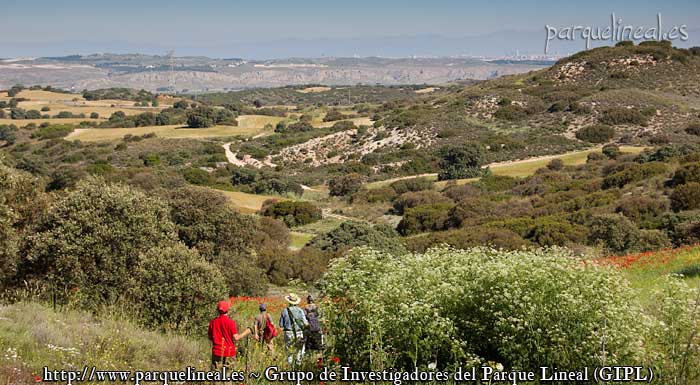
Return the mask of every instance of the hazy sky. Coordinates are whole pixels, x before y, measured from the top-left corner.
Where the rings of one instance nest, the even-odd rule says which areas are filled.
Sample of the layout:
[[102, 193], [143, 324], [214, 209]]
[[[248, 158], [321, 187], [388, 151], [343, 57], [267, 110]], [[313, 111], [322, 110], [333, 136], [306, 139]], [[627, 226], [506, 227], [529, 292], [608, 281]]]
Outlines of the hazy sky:
[[[623, 6], [622, 2], [606, 0], [573, 1], [453, 1], [441, 0], [419, 1], [408, 0], [398, 1], [364, 0], [342, 1], [268, 1], [203, 0], [138, 1], [132, 0], [106, 1], [90, 0], [0, 0], [0, 57], [24, 55], [53, 55], [102, 51], [130, 51], [158, 54], [173, 48], [179, 54], [199, 54], [222, 57], [266, 56], [277, 47], [286, 54], [294, 54], [296, 48], [302, 57], [312, 41], [324, 41], [330, 51], [334, 51], [333, 43], [342, 44], [352, 38], [359, 42], [352, 50], [363, 50], [360, 41], [370, 41], [374, 38], [408, 38], [427, 35], [443, 38], [455, 38], [516, 31], [531, 33], [534, 40], [539, 35], [538, 47], [545, 39], [544, 25], [603, 25], [609, 21], [610, 13], [614, 12], [627, 23], [651, 26], [655, 24], [656, 14], [661, 12], [665, 24], [686, 24], [691, 30], [700, 27], [700, 0], [635, 1]], [[383, 47], [376, 46], [370, 52], [381, 51]]]

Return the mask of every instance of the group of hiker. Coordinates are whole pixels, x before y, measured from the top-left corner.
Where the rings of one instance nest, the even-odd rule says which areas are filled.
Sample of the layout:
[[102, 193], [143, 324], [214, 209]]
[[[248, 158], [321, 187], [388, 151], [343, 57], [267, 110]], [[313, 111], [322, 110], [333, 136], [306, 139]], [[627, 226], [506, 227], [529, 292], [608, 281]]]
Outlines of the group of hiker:
[[[307, 295], [307, 303], [304, 307], [300, 307], [301, 299], [296, 294], [290, 293], [284, 297], [288, 305], [282, 311], [277, 325], [283, 332], [285, 351], [289, 365], [300, 364], [305, 354], [309, 351], [320, 352], [324, 344], [324, 338], [321, 325], [321, 315], [320, 310], [312, 295]], [[278, 331], [273, 322], [265, 304], [261, 303], [259, 307], [259, 313], [254, 319], [252, 327], [247, 327], [242, 333], [238, 332], [236, 322], [228, 316], [230, 301], [220, 301], [217, 305], [218, 316], [209, 323], [208, 335], [212, 345], [212, 369], [216, 370], [222, 365], [227, 365], [227, 359], [234, 359], [236, 355], [236, 342], [250, 335], [270, 353], [274, 352], [274, 338], [278, 336]]]

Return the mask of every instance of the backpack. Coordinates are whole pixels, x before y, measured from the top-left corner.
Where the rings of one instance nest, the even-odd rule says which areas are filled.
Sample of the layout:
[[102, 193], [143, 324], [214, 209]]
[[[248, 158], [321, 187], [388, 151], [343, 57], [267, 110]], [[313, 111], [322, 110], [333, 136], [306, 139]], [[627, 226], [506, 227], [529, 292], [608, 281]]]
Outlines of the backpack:
[[266, 315], [265, 320], [265, 325], [264, 329], [263, 334], [265, 340], [270, 340], [275, 337], [276, 337], [278, 333], [277, 330], [274, 325], [271, 321], [269, 315]]
[[309, 325], [309, 331], [312, 332], [320, 332], [321, 330], [321, 326], [316, 313], [312, 312], [307, 313], [307, 318]]

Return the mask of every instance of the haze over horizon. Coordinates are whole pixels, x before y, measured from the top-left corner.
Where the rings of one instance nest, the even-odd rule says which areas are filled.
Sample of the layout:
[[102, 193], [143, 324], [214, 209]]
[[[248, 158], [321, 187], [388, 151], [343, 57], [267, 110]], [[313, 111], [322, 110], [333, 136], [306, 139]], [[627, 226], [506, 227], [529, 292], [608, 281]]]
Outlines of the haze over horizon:
[[[520, 54], [544, 55], [545, 26], [606, 26], [613, 12], [627, 24], [651, 27], [656, 24], [656, 14], [662, 14], [664, 26], [687, 25], [689, 32], [689, 41], [674, 41], [674, 45], [684, 47], [699, 44], [700, 2], [673, 0], [660, 4], [649, 1], [638, 1], [634, 10], [617, 11], [607, 2], [595, 0], [582, 7], [578, 4], [548, 1], [502, 1], [486, 4], [480, 2], [439, 0], [428, 3], [413, 0], [374, 2], [361, 0], [346, 4], [330, 3], [315, 0], [291, 3], [274, 0], [254, 4], [237, 1], [207, 0], [192, 2], [179, 0], [145, 3], [129, 0], [113, 4], [77, 0], [59, 3], [45, 0], [27, 1], [7, 0], [0, 18], [0, 57], [57, 56], [105, 52], [159, 54], [172, 50], [179, 56], [239, 57], [249, 59], [261, 59], [293, 57], [354, 56], [406, 57], [411, 56], [496, 56], [511, 55], [517, 50]], [[549, 54], [566, 54], [585, 49], [585, 42], [579, 40], [571, 42], [553, 41]]]

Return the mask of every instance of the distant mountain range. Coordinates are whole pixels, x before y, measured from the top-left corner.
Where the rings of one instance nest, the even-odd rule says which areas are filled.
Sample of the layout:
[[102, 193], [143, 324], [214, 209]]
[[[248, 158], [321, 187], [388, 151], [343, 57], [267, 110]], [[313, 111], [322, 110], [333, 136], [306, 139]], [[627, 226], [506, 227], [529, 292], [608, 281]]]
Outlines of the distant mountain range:
[[53, 57], [0, 59], [0, 88], [7, 88], [15, 84], [31, 85], [38, 84], [77, 90], [116, 87], [143, 88], [151, 91], [192, 92], [308, 84], [336, 85], [373, 84], [393, 85], [404, 84], [440, 84], [454, 81], [475, 79], [480, 80], [544, 68], [554, 63], [549, 61], [527, 60], [496, 60], [492, 61], [470, 58], [348, 58], [340, 57], [305, 59], [246, 60], [238, 58], [216, 59], [200, 56], [181, 57], [135, 54], [93, 54]]

